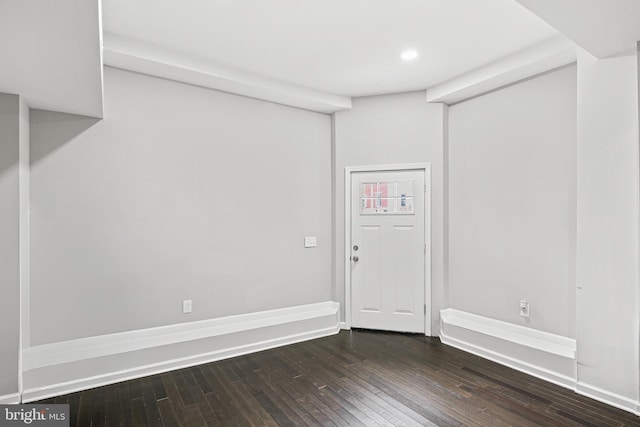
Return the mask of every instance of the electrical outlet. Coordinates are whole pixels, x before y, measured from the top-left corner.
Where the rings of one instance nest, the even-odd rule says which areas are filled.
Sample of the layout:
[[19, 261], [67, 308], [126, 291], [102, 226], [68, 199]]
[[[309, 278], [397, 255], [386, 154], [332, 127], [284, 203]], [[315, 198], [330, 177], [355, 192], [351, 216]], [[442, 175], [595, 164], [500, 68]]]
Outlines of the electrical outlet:
[[192, 300], [183, 300], [183, 312], [184, 314], [191, 313], [192, 311]]
[[530, 317], [530, 308], [529, 303], [525, 300], [520, 300], [519, 309], [519, 313], [521, 317], [528, 318]]
[[315, 236], [308, 236], [310, 237], [305, 237], [304, 244], [305, 248], [309, 248], [316, 247], [317, 245], [317, 237]]

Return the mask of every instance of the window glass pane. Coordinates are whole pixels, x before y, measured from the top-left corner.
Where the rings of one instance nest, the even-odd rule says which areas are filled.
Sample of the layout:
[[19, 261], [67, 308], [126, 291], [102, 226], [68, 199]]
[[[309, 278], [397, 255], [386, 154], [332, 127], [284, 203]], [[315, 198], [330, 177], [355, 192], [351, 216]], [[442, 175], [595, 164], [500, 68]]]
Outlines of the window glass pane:
[[377, 183], [363, 183], [362, 186], [362, 192], [361, 196], [364, 197], [373, 197], [377, 187]]
[[365, 182], [361, 184], [361, 192], [360, 196], [361, 202], [361, 214], [365, 215], [386, 214], [413, 214], [414, 210], [414, 181], [387, 181], [383, 182]]
[[401, 195], [397, 200], [397, 206], [396, 213], [401, 214], [412, 214], [414, 211], [414, 198], [411, 196], [407, 196]]
[[398, 181], [397, 184], [397, 191], [396, 195], [399, 197], [403, 194], [406, 196], [413, 196], [414, 194], [414, 181]]

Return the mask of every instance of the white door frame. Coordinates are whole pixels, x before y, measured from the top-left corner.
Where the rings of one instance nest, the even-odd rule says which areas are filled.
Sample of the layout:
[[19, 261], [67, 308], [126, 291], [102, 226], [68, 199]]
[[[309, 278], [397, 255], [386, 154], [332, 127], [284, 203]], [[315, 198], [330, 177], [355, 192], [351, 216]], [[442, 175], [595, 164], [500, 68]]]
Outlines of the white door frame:
[[351, 208], [352, 204], [351, 179], [353, 173], [362, 172], [374, 172], [420, 170], [424, 170], [425, 174], [425, 189], [426, 193], [424, 199], [425, 225], [424, 223], [426, 249], [424, 254], [425, 258], [425, 290], [424, 295], [425, 299], [424, 304], [426, 308], [425, 319], [425, 336], [431, 336], [431, 219], [431, 163], [415, 163], [413, 164], [380, 165], [349, 167], [345, 167], [345, 258], [344, 262], [345, 270], [345, 327], [351, 330], [352, 318], [351, 253]]

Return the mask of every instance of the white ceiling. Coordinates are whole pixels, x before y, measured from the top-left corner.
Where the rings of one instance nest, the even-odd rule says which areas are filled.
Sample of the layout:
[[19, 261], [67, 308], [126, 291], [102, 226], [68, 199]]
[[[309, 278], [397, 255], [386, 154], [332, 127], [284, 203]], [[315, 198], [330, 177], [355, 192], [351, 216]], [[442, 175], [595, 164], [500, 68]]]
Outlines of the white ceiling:
[[599, 58], [604, 58], [635, 46], [640, 39], [640, 0], [516, 0], [520, 3], [544, 19], [590, 53]]
[[[137, 46], [146, 45], [155, 50], [161, 49], [199, 62], [241, 71], [323, 92], [348, 96], [357, 96], [425, 89], [470, 71], [487, 63], [557, 35], [557, 31], [513, 0], [196, 0], [104, 0], [103, 5], [103, 22], [106, 48], [109, 39], [128, 40]], [[404, 62], [399, 58], [402, 51], [410, 48], [419, 51], [419, 58], [412, 62]]]
[[[350, 97], [424, 89], [434, 102], [454, 102], [461, 97], [488, 90], [575, 60], [575, 43], [601, 59], [635, 45], [640, 38], [640, 0], [52, 0], [0, 0], [0, 92], [23, 95], [31, 107], [98, 117], [103, 115], [102, 70], [103, 64], [315, 111], [330, 113], [351, 107]], [[409, 47], [421, 53], [415, 62], [400, 61], [401, 52]]]

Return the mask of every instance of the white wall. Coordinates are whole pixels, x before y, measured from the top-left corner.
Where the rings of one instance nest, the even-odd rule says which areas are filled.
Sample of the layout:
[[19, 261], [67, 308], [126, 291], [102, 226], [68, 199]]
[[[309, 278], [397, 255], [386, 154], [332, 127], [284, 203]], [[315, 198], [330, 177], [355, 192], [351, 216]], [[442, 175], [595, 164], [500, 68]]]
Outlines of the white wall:
[[103, 113], [102, 94], [102, 53], [101, 0], [31, 0], [27, 1], [0, 1], [0, 55], [2, 62], [0, 69], [0, 92], [20, 94], [31, 107], [101, 117]]
[[18, 164], [19, 186], [19, 222], [20, 244], [19, 250], [20, 258], [19, 266], [20, 270], [19, 303], [20, 326], [18, 330], [20, 345], [19, 371], [18, 375], [19, 391], [23, 390], [22, 351], [28, 344], [25, 340], [24, 330], [28, 327], [28, 298], [30, 286], [30, 236], [29, 232], [30, 192], [30, 109], [24, 98], [20, 96], [19, 137], [19, 159]]
[[[569, 337], [575, 337], [575, 245], [576, 121], [576, 67], [572, 65], [449, 107], [449, 307], [460, 310]], [[518, 315], [520, 298], [530, 302], [531, 316], [529, 322]]]
[[30, 245], [29, 222], [30, 200], [30, 109], [23, 97], [21, 96], [19, 129], [20, 134], [19, 170], [20, 188], [19, 193], [20, 215], [20, 222], [19, 226], [20, 232], [20, 311], [22, 328], [21, 329], [21, 345], [23, 349], [30, 344], [25, 339], [25, 335], [23, 332], [29, 328], [29, 319], [27, 315], [29, 306], [30, 274]]
[[638, 248], [640, 211], [638, 200], [640, 192], [638, 156], [639, 135], [638, 52], [634, 50], [602, 60], [596, 59], [586, 52], [580, 52], [578, 62], [578, 142], [577, 255], [577, 328], [579, 389], [592, 394], [599, 389], [638, 402], [639, 333], [639, 252]]
[[[30, 343], [34, 345], [109, 333], [331, 300], [331, 122], [328, 116], [118, 70], [105, 68], [105, 120], [98, 122], [91, 118], [34, 110], [31, 119], [31, 242]], [[304, 249], [303, 239], [308, 235], [318, 236], [318, 248]], [[182, 299], [193, 299], [193, 314], [182, 314]]]
[[21, 226], [24, 222], [26, 212], [21, 204], [25, 200], [21, 198], [24, 191], [20, 166], [21, 158], [28, 146], [28, 133], [24, 134], [24, 122], [28, 120], [28, 112], [19, 96], [0, 93], [0, 296], [0, 387], [0, 400], [7, 401], [1, 397], [18, 393], [20, 310], [21, 247], [25, 238], [21, 233]]
[[[446, 108], [443, 104], [426, 104], [425, 93], [421, 91], [390, 95], [357, 98], [353, 100], [352, 110], [334, 113], [335, 200], [335, 298], [344, 306], [344, 270], [346, 256], [344, 252], [344, 167], [398, 164], [425, 162], [431, 163], [432, 203], [432, 328], [434, 334], [438, 329], [438, 314], [440, 309], [445, 308], [444, 295], [444, 207], [443, 203], [444, 191], [443, 173], [444, 163], [443, 155]], [[342, 319], [346, 318], [342, 310]]]

